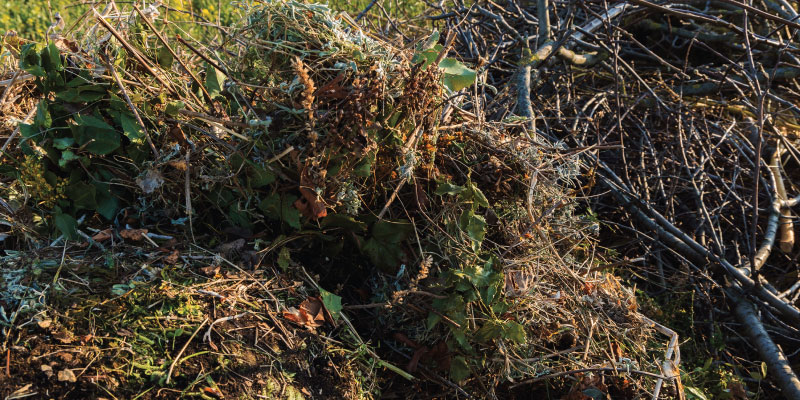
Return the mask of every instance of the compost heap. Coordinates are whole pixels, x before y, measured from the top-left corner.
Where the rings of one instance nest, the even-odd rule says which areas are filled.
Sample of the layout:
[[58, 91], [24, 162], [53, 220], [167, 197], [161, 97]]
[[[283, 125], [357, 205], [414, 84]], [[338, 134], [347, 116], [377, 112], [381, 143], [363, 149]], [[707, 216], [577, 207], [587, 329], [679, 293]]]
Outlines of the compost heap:
[[578, 154], [535, 133], [524, 116], [488, 121], [480, 108], [464, 109], [464, 94], [475, 89], [476, 72], [456, 59], [446, 35], [431, 34], [401, 49], [321, 5], [275, 0], [241, 10], [242, 20], [233, 27], [206, 25], [208, 41], [166, 33], [159, 7], [119, 9], [115, 4], [89, 12], [45, 43], [31, 43], [10, 34], [4, 38], [0, 186], [0, 215], [2, 352], [8, 364], [0, 379], [0, 394], [24, 396], [33, 393], [79, 398], [102, 396], [152, 398], [177, 395], [348, 398], [439, 396], [506, 397], [540, 391], [578, 396], [597, 393], [631, 397], [676, 390], [676, 365], [662, 362], [668, 339], [650, 328], [655, 325], [638, 313], [634, 295], [601, 266], [616, 261], [594, 247], [598, 223], [574, 198], [581, 166]]

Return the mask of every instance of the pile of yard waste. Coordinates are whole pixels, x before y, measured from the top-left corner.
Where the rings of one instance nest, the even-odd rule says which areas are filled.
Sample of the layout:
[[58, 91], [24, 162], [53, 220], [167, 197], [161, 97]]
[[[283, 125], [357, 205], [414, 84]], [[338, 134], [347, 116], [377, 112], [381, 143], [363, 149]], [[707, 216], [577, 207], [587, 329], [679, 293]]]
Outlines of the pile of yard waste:
[[454, 50], [456, 30], [433, 31], [402, 46], [323, 5], [277, 0], [239, 6], [240, 20], [231, 26], [201, 25], [208, 32], [198, 39], [165, 20], [159, 5], [104, 3], [51, 34], [47, 43], [34, 43], [10, 34], [3, 38], [0, 78], [0, 317], [3, 369], [0, 373], [0, 395], [10, 398], [45, 396], [56, 398], [417, 398], [422, 397], [509, 398], [541, 395], [579, 399], [669, 397], [681, 394], [675, 333], [640, 314], [634, 292], [606, 271], [619, 260], [597, 245], [598, 219], [575, 198], [581, 191], [581, 153], [535, 132], [529, 115], [515, 116], [511, 107], [498, 119], [498, 104], [476, 105], [470, 94], [487, 90], [486, 66], [463, 62], [463, 52]]

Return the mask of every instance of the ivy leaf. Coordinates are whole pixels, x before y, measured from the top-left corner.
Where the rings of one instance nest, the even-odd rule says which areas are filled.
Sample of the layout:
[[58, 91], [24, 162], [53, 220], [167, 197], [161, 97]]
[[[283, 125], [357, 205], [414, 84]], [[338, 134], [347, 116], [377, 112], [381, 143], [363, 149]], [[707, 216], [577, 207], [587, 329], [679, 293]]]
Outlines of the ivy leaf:
[[479, 206], [485, 207], [489, 208], [489, 203], [486, 197], [474, 183], [470, 182], [469, 185], [470, 200]]
[[591, 388], [585, 389], [582, 393], [586, 396], [587, 396], [593, 400], [602, 400], [606, 398], [606, 396], [603, 392], [596, 388], [592, 387]]
[[213, 65], [208, 64], [206, 68], [205, 87], [213, 99], [218, 96], [224, 91], [224, 83], [226, 78], [225, 74], [224, 74], [212, 66]]
[[42, 50], [42, 56], [43, 61], [47, 60], [47, 63], [43, 62], [43, 66], [45, 66], [45, 69], [51, 71], [63, 71], [64, 69], [60, 56], [60, 52], [54, 42], [51, 42], [46, 48]]
[[[96, 203], [97, 201], [96, 211], [108, 220], [112, 220], [119, 208], [118, 199], [112, 195], [110, 184], [101, 182], [94, 182], [93, 185], [96, 190]], [[106, 170], [98, 169], [98, 173], [102, 176], [108, 174]]]
[[446, 58], [440, 62], [439, 67], [444, 72], [443, 82], [446, 87], [453, 91], [458, 91], [472, 85], [476, 80], [477, 75], [475, 71], [466, 67], [464, 64], [452, 58]]
[[335, 321], [339, 318], [342, 307], [341, 297], [329, 292], [325, 291], [324, 289], [320, 289], [320, 294], [323, 304]]

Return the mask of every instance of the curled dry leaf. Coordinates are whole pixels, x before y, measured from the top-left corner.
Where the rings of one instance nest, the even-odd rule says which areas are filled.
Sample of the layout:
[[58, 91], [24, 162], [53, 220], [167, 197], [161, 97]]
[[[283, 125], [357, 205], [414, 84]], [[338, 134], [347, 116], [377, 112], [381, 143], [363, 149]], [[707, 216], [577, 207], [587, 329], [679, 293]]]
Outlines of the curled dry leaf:
[[141, 241], [148, 232], [148, 229], [128, 229], [120, 231], [120, 236], [125, 239], [136, 241]]
[[97, 242], [100, 242], [108, 240], [112, 238], [112, 230], [109, 228], [99, 232], [92, 236], [92, 239]]
[[200, 268], [201, 272], [205, 275], [210, 277], [214, 277], [218, 274], [220, 270], [220, 266], [216, 265], [211, 265], [209, 266]]
[[283, 313], [284, 318], [298, 324], [312, 329], [322, 326], [326, 319], [323, 303], [319, 297], [308, 297], [299, 307], [299, 309], [291, 308]]

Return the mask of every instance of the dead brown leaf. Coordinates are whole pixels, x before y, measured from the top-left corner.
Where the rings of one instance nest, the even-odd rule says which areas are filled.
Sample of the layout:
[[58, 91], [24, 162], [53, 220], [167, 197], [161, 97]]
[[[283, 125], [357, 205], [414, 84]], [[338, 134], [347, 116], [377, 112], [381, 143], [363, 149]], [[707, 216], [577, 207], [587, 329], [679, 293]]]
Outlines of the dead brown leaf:
[[99, 232], [92, 236], [92, 239], [97, 242], [100, 242], [108, 240], [112, 238], [112, 230], [109, 228]]
[[125, 239], [136, 241], [141, 241], [148, 232], [148, 229], [128, 229], [120, 231], [120, 236]]
[[220, 270], [220, 266], [216, 265], [211, 265], [209, 266], [200, 268], [200, 270], [203, 274], [207, 276], [212, 277], [216, 276], [219, 272]]
[[178, 262], [180, 254], [178, 250], [174, 250], [163, 260], [168, 264], [175, 264]]
[[303, 326], [313, 329], [322, 326], [326, 320], [323, 303], [319, 297], [309, 297], [300, 305], [298, 309], [292, 308], [283, 312], [284, 318]]

